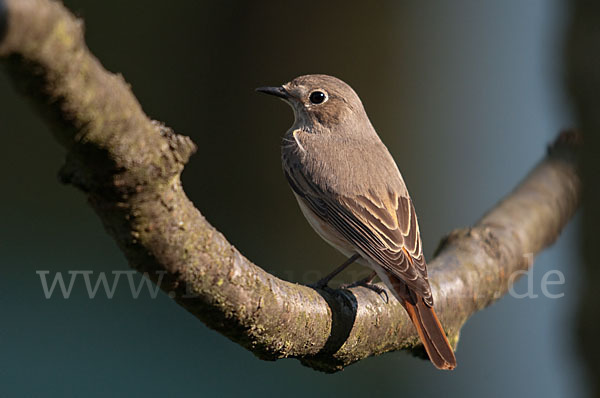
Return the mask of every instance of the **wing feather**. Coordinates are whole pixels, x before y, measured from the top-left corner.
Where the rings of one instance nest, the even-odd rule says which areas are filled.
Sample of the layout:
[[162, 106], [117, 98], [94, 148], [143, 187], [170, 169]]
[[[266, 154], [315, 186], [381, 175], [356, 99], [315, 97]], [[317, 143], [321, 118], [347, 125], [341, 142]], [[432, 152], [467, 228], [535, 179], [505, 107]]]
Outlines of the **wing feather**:
[[428, 305], [432, 306], [433, 302], [426, 269], [415, 209], [409, 197], [391, 192], [370, 192], [366, 195], [359, 195], [351, 197], [324, 191], [298, 170], [292, 167], [285, 169], [286, 178], [299, 197], [318, 217], [327, 222], [343, 237], [363, 253], [379, 264], [387, 271], [398, 277], [423, 298]]

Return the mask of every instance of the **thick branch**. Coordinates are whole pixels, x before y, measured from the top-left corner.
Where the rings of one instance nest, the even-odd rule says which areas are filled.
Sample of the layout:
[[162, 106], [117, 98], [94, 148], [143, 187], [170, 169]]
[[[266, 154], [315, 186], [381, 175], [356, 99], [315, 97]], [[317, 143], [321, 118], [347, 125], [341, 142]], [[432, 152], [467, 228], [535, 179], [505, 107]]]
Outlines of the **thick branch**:
[[[55, 129], [56, 136], [68, 151], [66, 163], [61, 172], [63, 180], [75, 185], [85, 192], [91, 204], [134, 268], [149, 275], [180, 304], [208, 325], [249, 349], [263, 359], [294, 357], [317, 369], [334, 371], [368, 356], [399, 349], [419, 350], [418, 337], [402, 307], [393, 299], [386, 303], [372, 291], [361, 288], [339, 291], [314, 289], [278, 279], [247, 260], [213, 228], [187, 198], [181, 186], [180, 173], [195, 148], [191, 141], [148, 119], [123, 79], [104, 70], [85, 45], [81, 25], [60, 3], [50, 0], [0, 0], [7, 8], [5, 37], [0, 43], [0, 55], [17, 84], [39, 107]], [[475, 312], [482, 309], [506, 293], [513, 272], [529, 267], [528, 254], [534, 254], [553, 243], [578, 206], [580, 184], [573, 155], [573, 134], [563, 134], [542, 161], [517, 188], [471, 228], [454, 231], [446, 238], [429, 266], [437, 310], [452, 342], [456, 345], [461, 326]]]

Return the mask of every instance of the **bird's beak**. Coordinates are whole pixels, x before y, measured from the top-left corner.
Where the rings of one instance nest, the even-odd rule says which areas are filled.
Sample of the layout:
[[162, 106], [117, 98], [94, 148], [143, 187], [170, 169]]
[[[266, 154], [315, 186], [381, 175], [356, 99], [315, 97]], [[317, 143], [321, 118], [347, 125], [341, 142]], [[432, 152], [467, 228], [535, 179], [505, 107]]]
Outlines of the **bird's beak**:
[[281, 86], [277, 86], [279, 87], [262, 87], [256, 88], [256, 91], [276, 96], [284, 99], [288, 99], [290, 96], [286, 90]]

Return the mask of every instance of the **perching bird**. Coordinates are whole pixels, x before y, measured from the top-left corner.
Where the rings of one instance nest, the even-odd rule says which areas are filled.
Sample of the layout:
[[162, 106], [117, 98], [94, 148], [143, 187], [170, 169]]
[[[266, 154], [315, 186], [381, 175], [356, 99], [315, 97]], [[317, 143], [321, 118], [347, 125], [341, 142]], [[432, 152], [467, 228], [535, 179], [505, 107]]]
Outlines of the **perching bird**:
[[453, 369], [456, 365], [454, 352], [435, 313], [415, 210], [405, 184], [394, 160], [372, 126], [360, 99], [351, 87], [337, 78], [325, 75], [304, 75], [278, 87], [260, 87], [257, 91], [277, 96], [286, 101], [294, 110], [295, 122], [285, 135], [282, 146], [282, 162], [285, 175], [307, 220], [322, 238], [348, 257], [347, 261], [320, 282], [320, 286], [325, 286], [332, 277], [355, 260], [371, 268], [376, 272], [365, 283], [369, 285], [376, 273], [406, 309], [433, 364], [439, 369]]

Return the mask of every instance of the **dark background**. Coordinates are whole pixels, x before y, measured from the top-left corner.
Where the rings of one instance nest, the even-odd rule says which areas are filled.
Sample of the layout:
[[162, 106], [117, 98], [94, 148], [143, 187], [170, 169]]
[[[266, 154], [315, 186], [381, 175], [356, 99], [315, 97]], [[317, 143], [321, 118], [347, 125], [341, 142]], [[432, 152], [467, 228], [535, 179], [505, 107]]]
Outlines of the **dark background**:
[[[199, 148], [182, 175], [186, 192], [211, 223], [254, 262], [284, 279], [304, 283], [315, 280], [344, 259], [316, 236], [303, 218], [282, 175], [279, 156], [280, 137], [292, 123], [292, 112], [285, 104], [252, 91], [256, 86], [281, 84], [303, 73], [328, 73], [344, 79], [360, 94], [373, 124], [399, 164], [418, 210], [426, 255], [429, 259], [440, 238], [454, 228], [469, 225], [516, 185], [543, 155], [546, 146], [561, 129], [573, 125], [563, 81], [563, 38], [569, 13], [564, 1], [516, 1], [394, 2], [357, 6], [348, 2], [122, 1], [67, 0], [65, 5], [85, 20], [87, 44], [108, 70], [124, 74], [148, 115], [193, 138]], [[463, 329], [457, 355], [460, 366], [452, 373], [437, 371], [428, 363], [398, 352], [364, 360], [333, 376], [317, 373], [292, 360], [265, 362], [203, 325], [161, 293], [155, 300], [145, 294], [134, 300], [126, 283], [120, 283], [112, 300], [101, 292], [90, 300], [80, 279], [67, 300], [58, 293], [46, 300], [36, 271], [65, 272], [72, 270], [92, 270], [96, 273], [130, 269], [78, 190], [58, 183], [56, 174], [65, 153], [24, 98], [17, 95], [5, 73], [0, 73], [0, 120], [3, 132], [0, 153], [1, 202], [0, 253], [1, 266], [0, 391], [6, 395], [87, 396], [128, 395], [264, 396], [277, 393], [292, 396], [386, 395], [441, 394], [468, 397], [578, 397], [587, 392], [572, 328], [577, 297], [579, 259], [577, 221], [571, 223], [555, 246], [538, 256], [534, 271], [516, 285], [516, 292], [526, 293], [529, 281], [538, 299], [507, 297], [470, 319]], [[566, 284], [549, 288], [552, 293], [565, 293], [561, 299], [544, 298], [539, 284], [544, 274], [552, 269], [564, 273]], [[356, 265], [340, 279], [348, 281], [365, 273]]]

